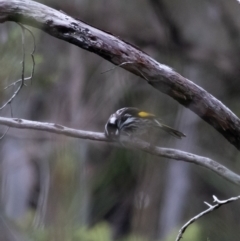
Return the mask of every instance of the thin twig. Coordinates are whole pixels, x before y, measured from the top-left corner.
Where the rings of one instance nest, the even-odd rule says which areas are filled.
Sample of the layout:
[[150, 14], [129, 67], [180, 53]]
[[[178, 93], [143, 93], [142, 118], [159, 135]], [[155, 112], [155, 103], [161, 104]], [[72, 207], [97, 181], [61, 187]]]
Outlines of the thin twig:
[[133, 62], [124, 62], [120, 64], [115, 66], [112, 68], [102, 72], [99, 74], [104, 74], [108, 72], [112, 71], [119, 67], [123, 66], [127, 64], [133, 64]]
[[22, 70], [21, 79], [22, 79], [21, 83], [20, 87], [21, 85], [21, 89], [24, 85], [25, 69], [25, 29], [22, 24], [20, 24], [22, 31], [22, 35], [21, 33], [22, 37]]
[[30, 78], [32, 84], [33, 74], [34, 76], [35, 65], [35, 61], [34, 54], [36, 50], [36, 44], [35, 37], [31, 30], [25, 26], [23, 25], [21, 26], [25, 28], [25, 30], [27, 30], [29, 32], [32, 37], [33, 41], [33, 49], [30, 55], [31, 55], [32, 63], [32, 69], [31, 74], [29, 78]]
[[20, 84], [18, 88], [17, 89], [6, 103], [1, 106], [3, 107], [0, 107], [0, 111], [1, 110], [7, 105], [10, 104], [13, 100], [18, 94], [24, 85], [24, 81], [25, 65], [25, 30], [21, 24], [18, 24], [21, 26], [22, 42], [22, 71]]
[[209, 208], [202, 212], [197, 215], [189, 220], [179, 231], [179, 233], [176, 239], [176, 241], [179, 241], [182, 237], [187, 228], [198, 219], [203, 216], [221, 207], [221, 206], [237, 200], [240, 199], [240, 196], [233, 197], [226, 200], [219, 200], [214, 194], [213, 197], [213, 202], [217, 203], [216, 205], [212, 205], [206, 202], [204, 202]]
[[[119, 65], [117, 65], [114, 67], [105, 71], [101, 72], [101, 74], [104, 74], [111, 71], [115, 70], [117, 68], [127, 64], [135, 64], [132, 62], [125, 62]], [[145, 75], [138, 69], [135, 70], [138, 72], [148, 83], [149, 81]]]
[[[5, 87], [4, 86], [4, 90], [5, 90], [11, 87], [16, 85], [17, 83], [22, 82], [22, 79], [17, 79], [19, 80], [15, 81], [12, 83]], [[24, 78], [24, 82], [31, 79], [31, 76], [29, 77]], [[26, 87], [26, 84], [25, 85]]]
[[1, 137], [0, 135], [0, 140], [2, 140], [5, 136], [9, 130], [10, 128], [11, 127], [7, 127], [7, 129], [5, 131], [2, 135]]
[[[2, 140], [5, 136], [9, 130], [11, 128], [8, 126], [4, 133], [3, 133], [1, 137], [0, 135], [0, 140]], [[9, 103], [10, 110], [11, 118], [13, 118], [13, 114], [12, 107], [11, 103]]]
[[[36, 49], [36, 45], [35, 38], [33, 34], [30, 29], [19, 23], [18, 23], [21, 28], [22, 32], [22, 70], [21, 79], [18, 80], [5, 87], [4, 90], [8, 89], [9, 87], [14, 86], [20, 82], [20, 84], [17, 89], [9, 99], [9, 100], [4, 103], [0, 108], [0, 110], [1, 110], [13, 101], [13, 100], [18, 94], [23, 87], [26, 86], [25, 81], [30, 80], [31, 80], [32, 83], [33, 74], [34, 76], [35, 65], [35, 61], [34, 54]], [[25, 78], [25, 38], [25, 30], [27, 30], [30, 34], [32, 36], [33, 42], [33, 49], [31, 53], [32, 65], [32, 69], [31, 74], [30, 76]]]

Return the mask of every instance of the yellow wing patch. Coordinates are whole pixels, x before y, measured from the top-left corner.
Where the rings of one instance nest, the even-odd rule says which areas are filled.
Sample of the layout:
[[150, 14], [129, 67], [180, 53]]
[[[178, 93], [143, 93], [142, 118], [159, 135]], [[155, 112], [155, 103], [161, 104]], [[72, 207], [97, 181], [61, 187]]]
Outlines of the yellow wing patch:
[[156, 116], [154, 115], [153, 114], [142, 111], [138, 113], [139, 116], [144, 118], [145, 117], [152, 117]]

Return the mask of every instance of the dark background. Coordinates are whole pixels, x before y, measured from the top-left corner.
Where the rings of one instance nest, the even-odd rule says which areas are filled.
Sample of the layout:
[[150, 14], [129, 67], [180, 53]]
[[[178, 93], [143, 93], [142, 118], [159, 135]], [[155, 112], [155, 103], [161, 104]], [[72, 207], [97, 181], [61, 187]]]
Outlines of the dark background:
[[[193, 216], [207, 208], [203, 201], [212, 202], [212, 195], [216, 195], [220, 200], [239, 195], [237, 187], [202, 167], [163, 158], [158, 158], [139, 151], [131, 151], [101, 143], [27, 130], [17, 130], [11, 129], [0, 143], [1, 199], [1, 216], [10, 222], [8, 226], [21, 232], [32, 240], [110, 240], [120, 238], [131, 240], [175, 240], [179, 228]], [[75, 128], [94, 131], [103, 131], [105, 123], [111, 113], [124, 106], [134, 106], [156, 114], [167, 124], [186, 133], [187, 137], [181, 140], [162, 134], [158, 138], [157, 142], [159, 146], [175, 148], [211, 158], [225, 165], [236, 172], [240, 171], [239, 152], [217, 132], [193, 113], [170, 98], [152, 88], [142, 79], [119, 68], [109, 71], [113, 65], [97, 56], [48, 35], [38, 30], [32, 29], [36, 38], [37, 50], [35, 54], [36, 64], [33, 82], [23, 89], [12, 104], [13, 116], [38, 121], [53, 122]], [[130, 0], [113, 1], [107, 0], [78, 0], [65, 1], [50, 0], [41, 2], [66, 13], [100, 29], [107, 31], [137, 46], [161, 63], [166, 64], [208, 91], [230, 108], [236, 115], [240, 116], [239, 99], [240, 84], [239, 80], [240, 46], [240, 5], [234, 0]], [[223, 207], [199, 220], [188, 229], [184, 235], [184, 240], [202, 240], [235, 241], [240, 239], [239, 227], [240, 203], [236, 202]], [[3, 88], [21, 77], [21, 29], [16, 23], [5, 23], [0, 26], [0, 54], [1, 104], [13, 93], [14, 88]], [[26, 32], [26, 72], [30, 75], [31, 67], [30, 53], [33, 45], [31, 37]], [[1, 116], [11, 116], [10, 108], [2, 110]], [[0, 240], [12, 240], [6, 235]], [[3, 230], [8, 229], [1, 223]], [[1, 127], [2, 134], [6, 128]]]

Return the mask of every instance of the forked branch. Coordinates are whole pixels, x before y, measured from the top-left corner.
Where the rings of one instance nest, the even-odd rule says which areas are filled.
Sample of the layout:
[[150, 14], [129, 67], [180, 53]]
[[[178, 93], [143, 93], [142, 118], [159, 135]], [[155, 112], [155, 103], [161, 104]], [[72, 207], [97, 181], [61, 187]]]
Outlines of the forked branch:
[[208, 207], [209, 208], [205, 210], [189, 220], [179, 231], [179, 233], [176, 239], [176, 241], [179, 241], [182, 237], [187, 228], [193, 223], [200, 218], [205, 215], [219, 208], [224, 205], [237, 200], [240, 199], [240, 196], [233, 197], [226, 200], [219, 200], [214, 194], [213, 197], [213, 202], [218, 203], [214, 205], [204, 202]]
[[158, 90], [170, 96], [184, 106], [190, 109], [219, 132], [231, 143], [240, 151], [240, 119], [218, 100], [202, 88], [198, 86], [191, 81], [185, 78], [167, 66], [159, 63], [137, 48], [113, 35], [95, 28], [72, 17], [62, 12], [58, 11], [36, 2], [25, 0], [0, 0], [0, 22], [11, 21], [19, 22], [40, 29], [53, 36], [78, 46], [86, 50], [94, 53], [116, 65], [121, 67], [144, 79], [151, 85]]
[[[26, 85], [25, 81], [30, 80], [31, 82], [34, 74], [35, 64], [34, 53], [36, 48], [34, 35], [33, 34], [30, 30], [21, 24], [19, 24], [21, 28], [22, 32], [22, 68], [21, 79], [15, 81], [9, 85], [4, 88], [5, 89], [16, 86], [18, 84], [19, 84], [17, 88], [12, 95], [0, 108], [0, 110], [1, 110], [7, 106], [7, 105], [12, 103], [12, 102], [16, 97], [24, 86]], [[33, 40], [33, 49], [31, 53], [32, 65], [32, 69], [31, 74], [29, 77], [25, 77], [25, 57], [26, 53], [25, 52], [25, 30], [27, 30], [30, 34]]]

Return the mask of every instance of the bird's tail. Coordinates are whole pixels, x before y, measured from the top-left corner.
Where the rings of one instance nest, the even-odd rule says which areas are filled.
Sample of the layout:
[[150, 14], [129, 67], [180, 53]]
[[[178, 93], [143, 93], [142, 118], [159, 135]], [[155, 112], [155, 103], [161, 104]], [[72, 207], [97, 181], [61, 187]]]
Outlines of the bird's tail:
[[186, 137], [186, 135], [181, 132], [170, 127], [163, 124], [161, 124], [161, 129], [166, 132], [175, 137], [181, 139], [182, 137]]

